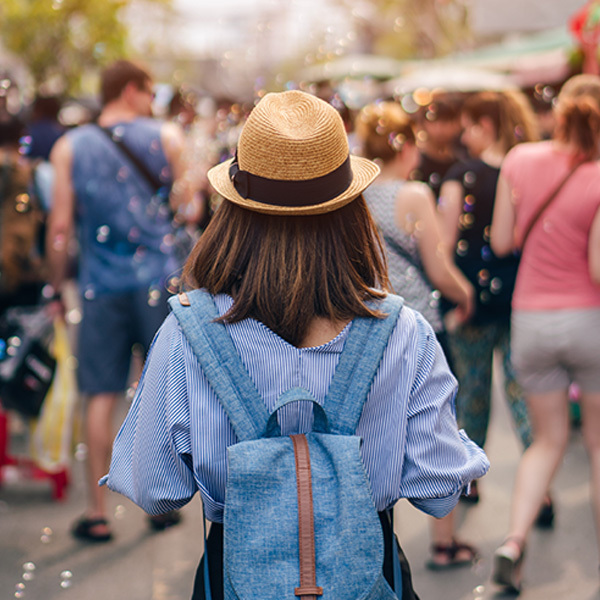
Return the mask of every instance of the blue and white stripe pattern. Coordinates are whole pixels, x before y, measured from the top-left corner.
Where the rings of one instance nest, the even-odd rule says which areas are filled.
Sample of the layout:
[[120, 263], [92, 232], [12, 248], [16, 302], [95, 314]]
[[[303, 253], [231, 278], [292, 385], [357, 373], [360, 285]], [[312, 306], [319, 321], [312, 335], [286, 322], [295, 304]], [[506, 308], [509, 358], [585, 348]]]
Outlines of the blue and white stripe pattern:
[[[361, 452], [377, 509], [389, 508], [400, 498], [406, 498], [426, 513], [441, 517], [454, 507], [462, 490], [472, 480], [485, 474], [490, 465], [485, 455], [455, 424], [454, 401], [457, 384], [446, 363], [430, 325], [418, 312], [403, 308], [382, 359], [356, 432], [363, 440]], [[208, 383], [175, 317], [171, 313], [160, 329], [151, 348], [132, 406], [114, 443], [110, 472], [100, 482], [128, 497], [150, 514], [159, 514], [186, 504], [199, 490], [208, 520], [222, 522], [226, 477], [226, 448], [237, 442], [230, 423]], [[307, 388], [321, 404], [324, 400], [349, 331], [349, 325], [333, 340], [319, 347], [299, 348], [290, 345], [258, 321], [248, 319], [225, 327], [270, 412], [282, 393], [293, 386]], [[283, 408], [278, 415], [283, 435], [308, 432], [312, 424], [312, 408], [305, 402]], [[219, 313], [223, 314], [231, 307], [232, 299], [219, 294], [215, 299]]]

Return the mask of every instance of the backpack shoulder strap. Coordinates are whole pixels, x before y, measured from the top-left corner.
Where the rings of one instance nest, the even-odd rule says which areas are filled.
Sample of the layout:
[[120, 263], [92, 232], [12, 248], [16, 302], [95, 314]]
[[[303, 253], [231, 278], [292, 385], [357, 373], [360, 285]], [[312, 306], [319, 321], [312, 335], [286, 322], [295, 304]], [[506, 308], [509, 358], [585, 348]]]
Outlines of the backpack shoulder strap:
[[387, 315], [384, 319], [366, 318], [358, 318], [354, 320], [324, 403], [325, 410], [331, 431], [338, 434], [351, 435], [355, 433], [366, 400], [390, 336], [396, 325], [399, 313], [403, 305], [403, 298], [393, 295], [388, 295], [378, 308]]
[[269, 415], [263, 400], [246, 370], [223, 323], [214, 321], [220, 316], [212, 298], [205, 290], [194, 290], [170, 298], [169, 303], [183, 330], [202, 368], [203, 372], [227, 415], [239, 441], [258, 439], [265, 431]]

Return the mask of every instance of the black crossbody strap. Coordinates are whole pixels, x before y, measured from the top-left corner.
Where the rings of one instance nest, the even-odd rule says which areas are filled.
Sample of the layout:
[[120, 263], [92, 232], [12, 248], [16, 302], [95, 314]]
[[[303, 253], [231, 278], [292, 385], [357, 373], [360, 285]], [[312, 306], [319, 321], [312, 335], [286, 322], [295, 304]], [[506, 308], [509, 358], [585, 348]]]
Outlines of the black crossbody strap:
[[139, 173], [150, 185], [154, 193], [155, 193], [161, 188], [166, 186], [159, 179], [138, 156], [136, 156], [120, 137], [115, 137], [110, 129], [98, 126], [98, 129], [104, 133], [108, 139], [112, 141], [122, 154], [126, 156], [129, 162], [133, 164]]

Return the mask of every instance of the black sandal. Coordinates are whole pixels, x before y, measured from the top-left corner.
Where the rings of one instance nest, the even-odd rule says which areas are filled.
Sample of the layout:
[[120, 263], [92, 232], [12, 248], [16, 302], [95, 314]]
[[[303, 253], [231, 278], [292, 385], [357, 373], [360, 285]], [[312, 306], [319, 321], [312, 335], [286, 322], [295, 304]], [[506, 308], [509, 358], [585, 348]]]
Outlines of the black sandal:
[[[437, 562], [432, 558], [426, 562], [426, 567], [431, 570], [435, 571], [439, 571], [472, 565], [478, 558], [478, 551], [471, 545], [453, 539], [450, 545], [442, 544], [435, 544], [431, 546], [431, 552], [433, 556], [438, 555], [445, 557], [445, 562]], [[469, 558], [457, 558], [457, 555], [462, 552], [469, 552]]]
[[158, 515], [148, 516], [148, 521], [151, 528], [155, 531], [163, 531], [168, 528], [178, 524], [181, 520], [181, 515], [180, 511], [176, 510], [172, 510], [165, 513]]
[[72, 530], [73, 536], [82, 540], [94, 542], [106, 542], [112, 540], [112, 533], [109, 531], [103, 534], [98, 534], [93, 532], [93, 529], [98, 526], [108, 526], [108, 521], [104, 518], [88, 518], [84, 516], [80, 520], [76, 522]]
[[[521, 590], [521, 574], [525, 552], [525, 544], [522, 539], [513, 536], [505, 539], [501, 546], [494, 552], [494, 564], [492, 578], [493, 582], [507, 589], [506, 591], [518, 594]], [[514, 550], [509, 546], [507, 546], [508, 541], [514, 543], [519, 549], [519, 553], [515, 554]]]
[[549, 495], [544, 499], [544, 501], [534, 523], [537, 528], [544, 529], [549, 529], [553, 528], [555, 515], [554, 507], [552, 499]]

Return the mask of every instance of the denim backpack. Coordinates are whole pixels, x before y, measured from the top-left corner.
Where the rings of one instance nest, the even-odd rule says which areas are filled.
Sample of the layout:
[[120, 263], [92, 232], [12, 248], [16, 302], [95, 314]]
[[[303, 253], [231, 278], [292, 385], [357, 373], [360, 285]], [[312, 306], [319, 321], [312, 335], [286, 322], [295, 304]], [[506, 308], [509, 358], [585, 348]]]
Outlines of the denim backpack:
[[[211, 386], [228, 416], [239, 442], [228, 448], [228, 472], [224, 513], [224, 600], [292, 600], [298, 597], [304, 600], [392, 600], [402, 598], [401, 572], [398, 556], [394, 551], [394, 592], [383, 576], [384, 547], [382, 529], [360, 454], [361, 439], [354, 434], [368, 394], [390, 335], [396, 324], [403, 300], [389, 295], [379, 308], [388, 315], [385, 319], [356, 318], [353, 322], [323, 407], [305, 389], [292, 388], [282, 394], [271, 415], [247, 372], [224, 325], [216, 320], [218, 313], [212, 297], [201, 289], [169, 299], [170, 304]], [[310, 433], [281, 437], [277, 417], [278, 410], [290, 402], [307, 401], [313, 404], [314, 426]], [[205, 553], [205, 586], [209, 586]]]

